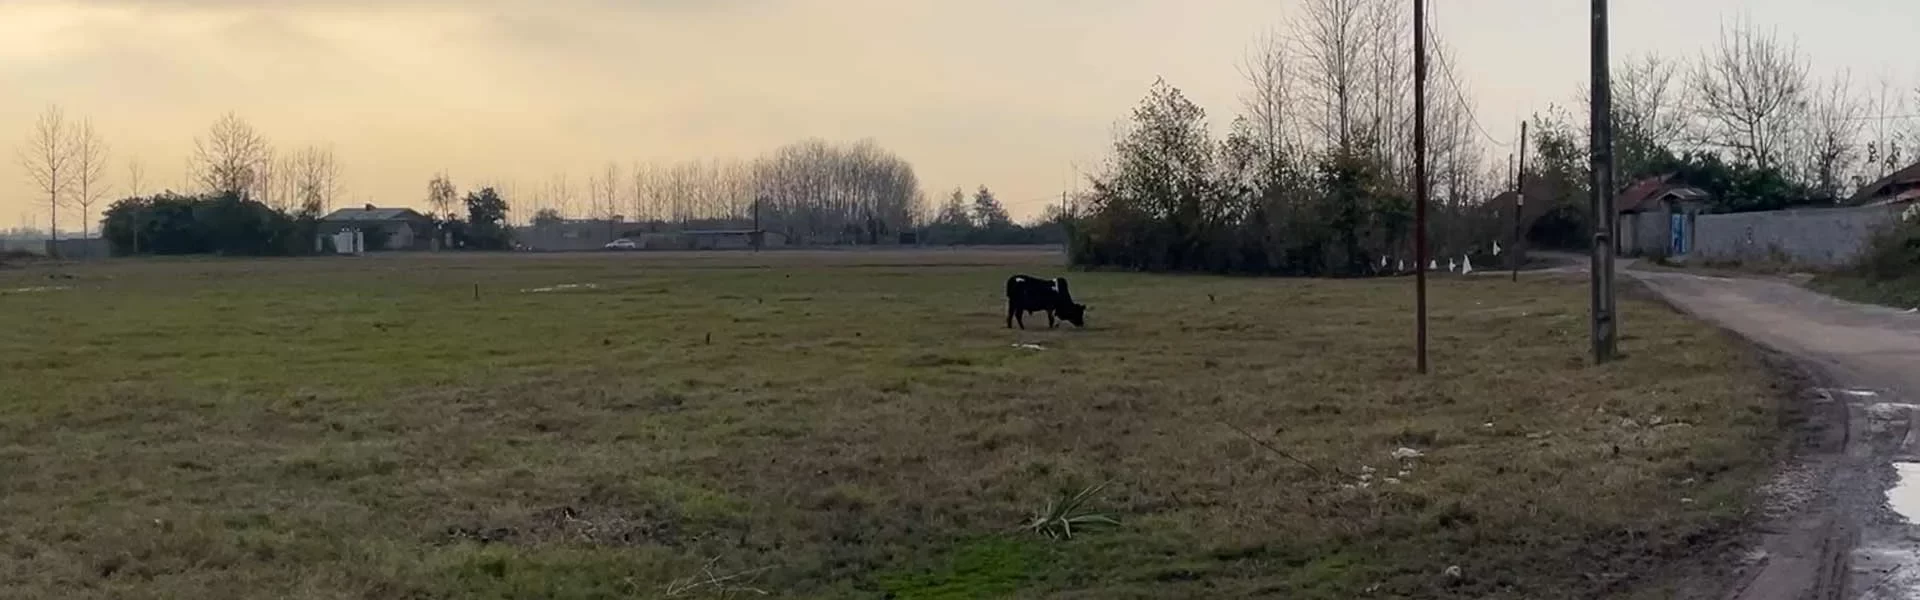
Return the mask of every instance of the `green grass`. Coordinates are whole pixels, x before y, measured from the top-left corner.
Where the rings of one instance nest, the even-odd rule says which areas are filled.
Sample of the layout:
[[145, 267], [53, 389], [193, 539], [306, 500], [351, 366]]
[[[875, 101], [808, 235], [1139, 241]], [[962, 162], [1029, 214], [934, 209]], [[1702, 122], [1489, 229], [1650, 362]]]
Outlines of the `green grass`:
[[[1729, 338], [1651, 303], [1623, 300], [1626, 360], [1597, 369], [1584, 364], [1586, 287], [1577, 281], [1439, 278], [1432, 289], [1434, 376], [1410, 375], [1410, 280], [1315, 281], [1092, 273], [1072, 275], [1090, 329], [1005, 331], [1000, 288], [1010, 273], [1060, 274], [1053, 254], [970, 251], [591, 256], [435, 256], [265, 261], [158, 260], [0, 269], [0, 289], [67, 287], [0, 295], [0, 300], [0, 597], [571, 598], [687, 597], [876, 598], [1070, 597], [1509, 598], [1648, 596], [1678, 559], [1707, 553], [1741, 522], [1780, 437], [1773, 380]], [[1021, 528], [1050, 503], [1108, 481], [1081, 509], [1119, 520], [1057, 541]], [[597, 286], [537, 294], [520, 290], [578, 283]], [[1412, 461], [1390, 455], [1403, 445], [1425, 453]]]
[[1878, 279], [1855, 273], [1830, 273], [1817, 277], [1809, 284], [1815, 289], [1833, 296], [1861, 303], [1876, 304], [1903, 309], [1920, 308], [1920, 274], [1896, 279]]

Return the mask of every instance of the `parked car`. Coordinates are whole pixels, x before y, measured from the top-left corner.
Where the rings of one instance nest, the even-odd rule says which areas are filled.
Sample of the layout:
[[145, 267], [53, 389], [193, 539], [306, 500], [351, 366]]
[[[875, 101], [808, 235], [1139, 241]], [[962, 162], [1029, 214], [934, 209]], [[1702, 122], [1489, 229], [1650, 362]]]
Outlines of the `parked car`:
[[608, 250], [637, 250], [639, 247], [637, 243], [630, 239], [622, 238], [608, 243], [603, 247]]

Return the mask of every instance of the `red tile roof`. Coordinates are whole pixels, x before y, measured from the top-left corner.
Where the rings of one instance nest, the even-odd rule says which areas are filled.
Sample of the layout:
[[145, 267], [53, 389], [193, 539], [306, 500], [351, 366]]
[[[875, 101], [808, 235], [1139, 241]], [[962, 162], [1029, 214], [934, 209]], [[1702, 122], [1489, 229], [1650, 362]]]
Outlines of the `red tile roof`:
[[1920, 185], [1920, 162], [1895, 172], [1876, 182], [1862, 188], [1848, 203], [1852, 205], [1864, 205], [1880, 200], [1894, 199], [1899, 190], [1895, 188]]

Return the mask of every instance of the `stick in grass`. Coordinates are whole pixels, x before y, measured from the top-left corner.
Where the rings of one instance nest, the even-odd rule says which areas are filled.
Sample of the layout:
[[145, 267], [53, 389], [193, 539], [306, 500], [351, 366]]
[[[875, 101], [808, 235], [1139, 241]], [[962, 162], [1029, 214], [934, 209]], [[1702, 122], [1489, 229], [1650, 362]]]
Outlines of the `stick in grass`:
[[1256, 437], [1249, 432], [1223, 420], [1218, 422], [1233, 430], [1257, 444], [1274, 453], [1306, 468], [1318, 476], [1325, 476], [1317, 467], [1282, 450]]

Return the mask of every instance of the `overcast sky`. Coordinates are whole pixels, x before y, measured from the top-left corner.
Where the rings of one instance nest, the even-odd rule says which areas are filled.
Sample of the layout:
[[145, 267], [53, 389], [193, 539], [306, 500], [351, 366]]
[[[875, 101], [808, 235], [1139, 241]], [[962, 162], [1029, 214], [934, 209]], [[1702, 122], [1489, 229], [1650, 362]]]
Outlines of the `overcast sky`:
[[[1292, 0], [0, 0], [0, 142], [8, 159], [0, 168], [0, 226], [46, 218], [11, 150], [24, 142], [37, 112], [57, 102], [72, 116], [90, 116], [112, 145], [117, 183], [129, 157], [144, 162], [150, 187], [180, 187], [192, 139], [222, 113], [235, 110], [282, 147], [330, 143], [342, 159], [347, 195], [340, 204], [419, 205], [432, 172], [447, 170], [459, 184], [518, 180], [525, 188], [564, 172], [578, 178], [606, 163], [751, 155], [809, 135], [838, 140], [872, 138], [914, 163], [930, 196], [955, 186], [990, 185], [1021, 216], [1032, 215], [1070, 183], [1073, 166], [1089, 166], [1104, 155], [1114, 127], [1158, 76], [1182, 88], [1221, 126], [1232, 118], [1242, 86], [1234, 65], [1262, 31], [1283, 30]], [[1615, 51], [1693, 55], [1712, 38], [1721, 19], [1741, 16], [1796, 36], [1819, 72], [1848, 68], [1863, 82], [1890, 76], [1910, 93], [1920, 68], [1909, 56], [1920, 3], [1906, 0], [1614, 0]], [[1436, 25], [1458, 51], [1458, 67], [1491, 137], [1510, 140], [1516, 118], [1552, 103], [1568, 104], [1587, 71], [1587, 2], [1580, 0], [1433, 0]]]

